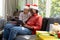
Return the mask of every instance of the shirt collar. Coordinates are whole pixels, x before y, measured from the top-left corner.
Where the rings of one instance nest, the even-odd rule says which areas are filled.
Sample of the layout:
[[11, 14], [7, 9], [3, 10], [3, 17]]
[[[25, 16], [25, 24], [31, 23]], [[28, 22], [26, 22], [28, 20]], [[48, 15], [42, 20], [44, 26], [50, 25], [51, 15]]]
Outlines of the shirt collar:
[[34, 16], [35, 16], [39, 15], [35, 13]]

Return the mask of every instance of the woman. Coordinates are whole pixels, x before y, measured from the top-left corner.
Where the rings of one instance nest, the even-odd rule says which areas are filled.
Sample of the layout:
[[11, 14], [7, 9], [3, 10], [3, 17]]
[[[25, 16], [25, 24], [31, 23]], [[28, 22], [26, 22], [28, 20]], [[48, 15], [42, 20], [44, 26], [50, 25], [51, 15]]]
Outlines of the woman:
[[[13, 22], [11, 24], [10, 22], [5, 25], [3, 38], [6, 39], [8, 39], [10, 31], [10, 29], [16, 26], [16, 20], [12, 19], [11, 21]], [[22, 20], [25, 24], [25, 21], [27, 21], [27, 19], [31, 16], [29, 12], [29, 8], [30, 7], [26, 6], [25, 5], [24, 10], [21, 14], [20, 12], [19, 20]], [[21, 21], [19, 21], [19, 22], [20, 22]]]

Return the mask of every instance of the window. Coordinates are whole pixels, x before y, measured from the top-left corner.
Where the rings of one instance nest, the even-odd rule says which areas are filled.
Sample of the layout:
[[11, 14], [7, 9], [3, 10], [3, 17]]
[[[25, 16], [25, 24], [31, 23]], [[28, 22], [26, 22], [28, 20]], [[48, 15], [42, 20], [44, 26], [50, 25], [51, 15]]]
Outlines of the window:
[[60, 17], [60, 0], [52, 0], [52, 2], [51, 6], [52, 4], [51, 8], [51, 12], [50, 17]]
[[46, 0], [38, 0], [39, 12], [40, 16], [41, 14], [43, 18], [44, 17], [46, 16], [45, 11], [46, 13]]
[[39, 3], [39, 14], [43, 16], [41, 17], [60, 17], [60, 0], [39, 0], [38, 5]]
[[[34, 4], [38, 4], [39, 10], [39, 14], [43, 16], [41, 17], [60, 17], [60, 0], [32, 0], [34, 1], [28, 0], [23, 1], [22, 3], [20, 2], [19, 4], [23, 4], [19, 6], [23, 7], [22, 6], [26, 4], [23, 2], [27, 1], [27, 3]], [[21, 0], [21, 1], [22, 1], [23, 0]]]

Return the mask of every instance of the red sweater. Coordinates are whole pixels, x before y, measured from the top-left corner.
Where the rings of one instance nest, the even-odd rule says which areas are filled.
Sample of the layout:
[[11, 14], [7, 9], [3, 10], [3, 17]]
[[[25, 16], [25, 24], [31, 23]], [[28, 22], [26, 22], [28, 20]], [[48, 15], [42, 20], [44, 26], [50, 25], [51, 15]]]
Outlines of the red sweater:
[[32, 34], [35, 34], [36, 32], [36, 30], [40, 30], [42, 25], [42, 17], [36, 14], [33, 15], [35, 16], [31, 16], [31, 18], [27, 21], [27, 25], [28, 25], [34, 28], [32, 32]]

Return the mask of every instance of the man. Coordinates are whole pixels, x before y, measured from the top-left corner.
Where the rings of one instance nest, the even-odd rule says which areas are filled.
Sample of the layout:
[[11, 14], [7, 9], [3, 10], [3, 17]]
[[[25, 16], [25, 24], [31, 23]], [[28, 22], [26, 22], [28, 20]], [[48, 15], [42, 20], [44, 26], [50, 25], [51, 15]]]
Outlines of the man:
[[8, 40], [14, 40], [14, 38], [15, 38], [17, 34], [23, 35], [26, 34], [26, 35], [31, 34], [35, 34], [36, 32], [36, 30], [40, 30], [42, 25], [42, 17], [38, 15], [38, 7], [33, 5], [32, 9], [33, 13], [31, 13], [32, 15], [27, 21], [27, 23], [23, 26], [18, 27], [14, 27], [10, 29], [10, 32]]
[[[4, 29], [3, 38], [8, 40], [9, 35], [10, 31], [10, 29], [14, 27], [15, 25], [16, 27], [16, 22], [17, 21], [13, 20], [14, 22], [6, 24]], [[25, 23], [26, 20], [30, 17], [29, 8], [30, 7], [26, 6], [24, 8], [24, 12], [20, 13], [19, 20], [21, 20]]]

